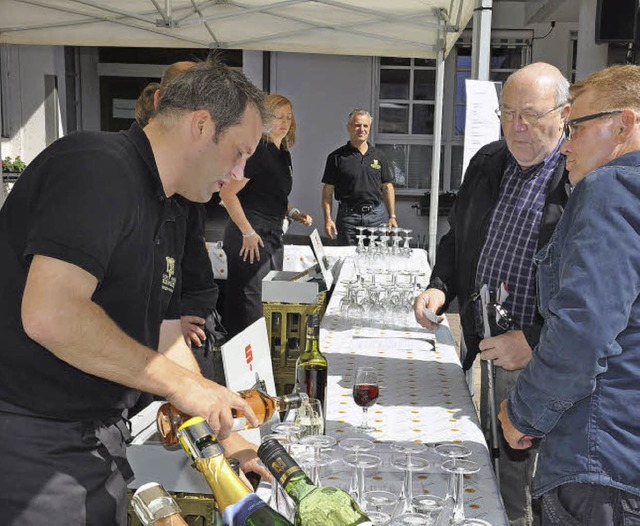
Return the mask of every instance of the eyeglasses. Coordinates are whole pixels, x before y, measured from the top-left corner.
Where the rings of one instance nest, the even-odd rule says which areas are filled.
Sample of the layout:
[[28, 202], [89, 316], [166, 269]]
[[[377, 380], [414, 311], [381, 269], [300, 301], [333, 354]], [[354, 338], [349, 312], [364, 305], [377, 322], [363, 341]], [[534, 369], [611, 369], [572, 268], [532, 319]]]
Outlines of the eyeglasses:
[[495, 112], [498, 117], [505, 122], [514, 122], [519, 117], [525, 125], [537, 125], [542, 118], [565, 106], [566, 102], [559, 105], [543, 113], [539, 113], [530, 111], [518, 112], [514, 110], [510, 110], [501, 108], [498, 108]]
[[613, 111], [601, 112], [587, 115], [582, 117], [570, 120], [565, 123], [564, 131], [567, 139], [571, 140], [573, 135], [576, 131], [575, 125], [581, 123], [609, 116], [616, 114], [622, 113], [622, 110], [615, 110]]

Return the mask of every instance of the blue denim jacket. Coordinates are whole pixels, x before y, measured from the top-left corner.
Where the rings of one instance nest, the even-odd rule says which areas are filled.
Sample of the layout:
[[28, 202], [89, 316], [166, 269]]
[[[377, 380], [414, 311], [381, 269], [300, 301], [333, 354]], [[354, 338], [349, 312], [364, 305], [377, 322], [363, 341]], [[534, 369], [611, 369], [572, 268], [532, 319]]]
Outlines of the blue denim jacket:
[[534, 495], [538, 496], [559, 485], [571, 482], [591, 483], [611, 486], [640, 495], [640, 152], [634, 152], [618, 158], [593, 172], [576, 185], [550, 243], [537, 254], [539, 306], [544, 322], [540, 340], [527, 367], [523, 370], [509, 400], [508, 409], [511, 422], [522, 432], [543, 438], [534, 480]]

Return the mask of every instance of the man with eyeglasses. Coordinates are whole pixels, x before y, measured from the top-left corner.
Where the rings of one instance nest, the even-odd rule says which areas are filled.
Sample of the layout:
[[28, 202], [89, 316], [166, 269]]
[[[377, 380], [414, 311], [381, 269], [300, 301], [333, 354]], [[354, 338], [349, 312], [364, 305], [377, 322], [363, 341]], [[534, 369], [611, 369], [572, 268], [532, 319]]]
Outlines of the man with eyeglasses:
[[640, 376], [640, 89], [640, 66], [614, 66], [595, 73], [571, 87], [572, 105], [567, 139], [562, 147], [573, 191], [551, 242], [536, 257], [538, 269], [539, 306], [545, 321], [537, 348], [500, 413], [504, 434], [513, 448], [528, 448], [532, 437], [543, 437], [534, 484], [535, 495], [542, 495], [544, 524], [558, 525], [606, 526], [640, 524], [640, 429], [638, 380]]
[[[484, 146], [471, 160], [449, 218], [450, 230], [440, 241], [429, 287], [415, 300], [415, 314], [419, 323], [433, 330], [435, 326], [424, 314], [425, 308], [437, 313], [444, 313], [452, 300], [457, 297], [460, 305], [460, 317], [467, 354], [462, 367], [469, 370], [478, 352], [483, 360], [495, 360], [495, 400], [499, 402], [507, 396], [520, 371], [528, 363], [543, 323], [536, 308], [534, 253], [547, 243], [560, 216], [567, 199], [564, 157], [560, 152], [564, 123], [569, 111], [567, 82], [558, 69], [548, 64], [536, 63], [525, 67], [511, 75], [505, 82], [499, 114], [505, 139]], [[507, 513], [512, 525], [537, 525], [539, 514], [534, 512], [530, 489], [536, 451], [515, 451], [500, 439], [500, 486]], [[503, 282], [509, 294], [504, 304], [514, 320], [515, 328], [502, 335], [483, 339], [480, 324], [479, 302], [473, 302], [472, 297], [485, 283], [496, 292]], [[483, 370], [481, 415], [484, 429], [489, 430], [486, 371]]]

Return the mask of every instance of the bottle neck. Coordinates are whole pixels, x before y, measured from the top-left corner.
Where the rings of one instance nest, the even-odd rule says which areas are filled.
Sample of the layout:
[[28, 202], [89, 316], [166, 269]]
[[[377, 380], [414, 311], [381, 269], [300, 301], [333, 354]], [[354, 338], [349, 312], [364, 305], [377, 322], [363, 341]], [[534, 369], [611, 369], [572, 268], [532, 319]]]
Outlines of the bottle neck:
[[306, 340], [304, 353], [320, 353], [319, 346], [319, 327], [314, 325], [310, 326], [308, 325], [306, 329]]
[[202, 473], [206, 480], [212, 491], [220, 512], [221, 513], [229, 506], [239, 501], [244, 497], [252, 493], [249, 489], [234, 471], [226, 460], [222, 454], [212, 457], [196, 459], [195, 463], [198, 470]]
[[273, 397], [273, 400], [277, 411], [286, 411], [292, 409], [296, 409], [300, 407], [303, 402], [308, 402], [309, 397], [304, 393], [291, 393], [291, 394], [280, 397], [279, 396]]
[[297, 505], [308, 494], [316, 488], [312, 481], [308, 477], [300, 468], [299, 471], [292, 474], [284, 485], [284, 488], [286, 492], [294, 501]]

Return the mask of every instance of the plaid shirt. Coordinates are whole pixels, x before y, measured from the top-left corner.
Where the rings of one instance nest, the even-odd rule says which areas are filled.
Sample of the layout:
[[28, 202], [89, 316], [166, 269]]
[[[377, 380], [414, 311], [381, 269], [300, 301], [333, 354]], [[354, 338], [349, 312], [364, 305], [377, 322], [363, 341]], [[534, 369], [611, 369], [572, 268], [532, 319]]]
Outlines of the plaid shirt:
[[[476, 273], [476, 286], [478, 291], [483, 284], [488, 284], [490, 290], [496, 291], [501, 283], [505, 283], [509, 296], [503, 304], [510, 313], [517, 329], [521, 329], [534, 323], [537, 310], [535, 272], [533, 260], [548, 187], [561, 156], [560, 144], [539, 164], [523, 170], [510, 154], [500, 188], [498, 200], [493, 210], [484, 245], [481, 252]], [[480, 317], [479, 303], [477, 312]], [[492, 294], [492, 301], [496, 299]]]

